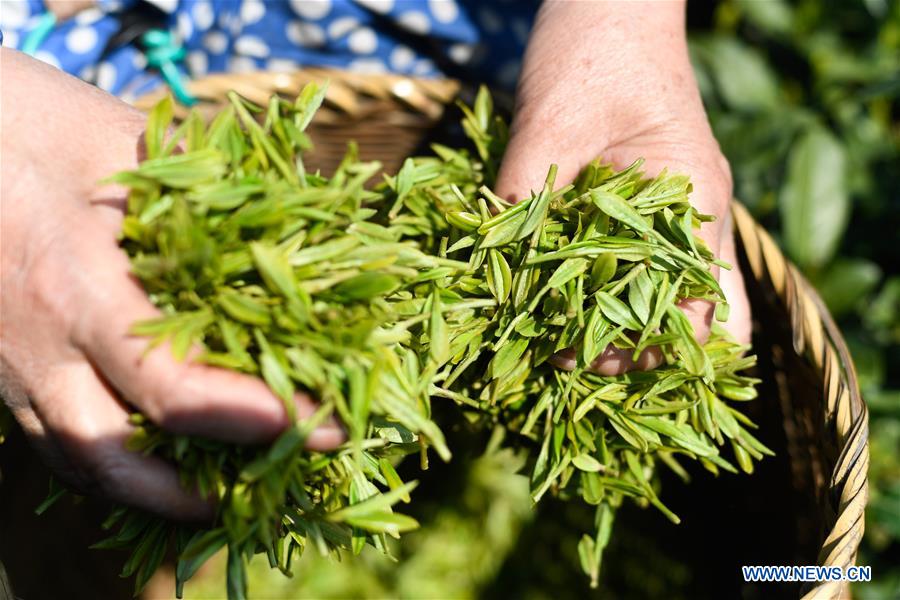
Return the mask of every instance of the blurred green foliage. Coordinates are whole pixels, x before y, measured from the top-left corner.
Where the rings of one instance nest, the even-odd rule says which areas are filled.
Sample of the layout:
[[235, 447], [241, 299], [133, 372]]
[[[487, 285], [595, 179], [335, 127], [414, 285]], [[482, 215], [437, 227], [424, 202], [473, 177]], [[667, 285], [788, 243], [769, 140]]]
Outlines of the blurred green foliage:
[[[403, 509], [414, 512], [424, 527], [400, 543], [389, 539], [395, 560], [389, 560], [368, 546], [360, 556], [348, 556], [342, 564], [318, 555], [314, 549], [308, 549], [294, 567], [294, 577], [289, 579], [270, 568], [264, 556], [257, 556], [251, 563], [249, 571], [255, 597], [263, 598], [452, 598], [461, 600], [477, 597], [479, 591], [496, 576], [516, 542], [522, 528], [532, 517], [529, 483], [526, 475], [518, 473], [525, 465], [525, 457], [514, 454], [510, 448], [499, 449], [503, 430], [497, 429], [487, 447], [487, 451], [479, 457], [455, 457], [451, 470], [441, 470], [442, 481], [427, 481], [423, 486], [429, 493]], [[209, 572], [202, 572], [185, 586], [185, 598], [189, 600], [221, 598], [226, 566], [223, 555], [213, 561]]]
[[900, 105], [900, 1], [870, 0], [851, 2], [749, 0], [720, 3], [708, 30], [696, 32], [691, 51], [714, 131], [733, 168], [736, 194], [770, 230], [822, 294], [852, 348], [865, 398], [870, 408], [870, 502], [860, 563], [873, 565], [874, 583], [857, 586], [855, 594], [862, 599], [900, 598]]
[[[873, 583], [857, 585], [853, 594], [862, 600], [900, 599], [900, 122], [900, 2], [883, 0], [840, 1], [732, 0], [711, 5], [703, 3], [689, 5], [693, 61], [715, 134], [732, 166], [736, 194], [771, 232], [824, 297], [851, 346], [871, 416], [870, 502], [860, 563], [873, 565]], [[459, 464], [456, 476], [443, 475], [445, 488], [416, 510], [424, 528], [395, 549], [396, 565], [370, 553], [338, 566], [311, 553], [297, 564], [295, 578], [287, 580], [261, 564], [251, 568], [262, 597], [478, 597], [502, 592], [491, 581], [498, 577], [521, 532], [532, 518], [526, 480], [514, 472], [521, 463], [513, 454], [492, 452]], [[516, 573], [516, 578], [550, 580], [561, 598], [587, 593], [586, 582], [561, 564], [578, 558], [552, 552], [544, 573]], [[675, 589], [688, 576], [681, 566], [660, 555], [642, 577], [645, 592]], [[188, 585], [187, 598], [220, 597], [221, 573], [212, 573]], [[581, 516], [558, 514], [544, 540], [565, 536], [566, 522]], [[543, 596], [524, 582], [519, 587], [535, 597]]]

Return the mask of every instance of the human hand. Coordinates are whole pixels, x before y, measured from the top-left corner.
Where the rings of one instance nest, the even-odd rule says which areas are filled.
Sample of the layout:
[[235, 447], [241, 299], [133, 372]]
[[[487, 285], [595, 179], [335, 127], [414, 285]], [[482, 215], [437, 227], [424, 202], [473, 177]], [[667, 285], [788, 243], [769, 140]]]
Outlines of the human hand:
[[[575, 2], [547, 1], [541, 7], [530, 39], [517, 92], [517, 103], [509, 141], [496, 183], [499, 195], [512, 199], [526, 197], [531, 190], [540, 190], [551, 162], [559, 165], [557, 181], [563, 183], [573, 180], [582, 167], [598, 156], [621, 169], [642, 156], [648, 175], [656, 175], [663, 169], [689, 175], [693, 184], [692, 203], [700, 212], [716, 216], [716, 221], [704, 224], [699, 233], [715, 255], [734, 266], [731, 271], [714, 269], [732, 309], [726, 326], [741, 344], [749, 342], [751, 325], [749, 305], [736, 259], [729, 207], [732, 191], [731, 171], [712, 134], [689, 61], [685, 33], [684, 2]], [[591, 366], [601, 374], [615, 374], [634, 369], [649, 369], [659, 365], [663, 357], [656, 348], [647, 349], [633, 362], [630, 351], [609, 346]], [[708, 339], [713, 313], [712, 303], [700, 300], [686, 300], [680, 303], [701, 343]], [[563, 369], [575, 366], [571, 354], [561, 353], [554, 360]]]
[[[116, 243], [125, 205], [123, 189], [96, 183], [115, 172], [136, 167], [145, 118], [138, 112], [105, 93], [14, 51], [1, 49], [2, 80], [2, 257], [0, 271], [3, 298], [0, 331], [0, 392], [23, 429], [54, 470], [69, 484], [174, 518], [199, 519], [211, 515], [207, 501], [180, 487], [174, 467], [159, 459], [126, 451], [124, 444], [132, 429], [128, 423], [129, 405], [169, 431], [244, 443], [268, 441], [290, 424], [282, 402], [257, 378], [196, 364], [176, 362], [167, 347], [145, 354], [148, 340], [128, 335], [132, 323], [160, 315], [130, 273], [129, 259]], [[334, 423], [315, 431], [308, 440], [309, 448], [326, 449], [343, 442], [342, 430]], [[298, 417], [309, 416], [316, 408], [310, 398], [297, 395]]]

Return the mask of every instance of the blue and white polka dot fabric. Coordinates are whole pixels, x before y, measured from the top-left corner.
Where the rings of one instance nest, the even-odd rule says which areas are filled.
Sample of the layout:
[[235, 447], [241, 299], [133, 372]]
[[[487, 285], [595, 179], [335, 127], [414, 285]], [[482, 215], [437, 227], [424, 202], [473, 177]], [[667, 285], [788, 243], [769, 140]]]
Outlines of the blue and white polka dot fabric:
[[[102, 0], [54, 26], [35, 49], [34, 56], [122, 97], [136, 97], [163, 82], [156, 70], [148, 68], [146, 56], [137, 39], [129, 39], [126, 30], [149, 15], [158, 21], [158, 26], [169, 30], [185, 50], [184, 60], [177, 66], [189, 77], [200, 77], [208, 73], [259, 70], [287, 70], [302, 66], [331, 66], [366, 72], [390, 72], [427, 77], [448, 74], [512, 89], [516, 82], [527, 38], [540, 0], [182, 0]], [[5, 47], [21, 48], [47, 11], [42, 0], [1, 0], [0, 23]]]

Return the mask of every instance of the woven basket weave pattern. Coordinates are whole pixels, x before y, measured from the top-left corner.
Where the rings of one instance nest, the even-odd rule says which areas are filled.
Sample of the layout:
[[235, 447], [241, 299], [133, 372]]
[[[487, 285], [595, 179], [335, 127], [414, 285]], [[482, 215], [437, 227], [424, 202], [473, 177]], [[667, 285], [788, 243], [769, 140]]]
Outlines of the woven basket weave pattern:
[[[848, 348], [822, 300], [794, 265], [787, 261], [772, 239], [752, 218], [743, 206], [735, 202], [733, 208], [737, 234], [749, 263], [753, 282], [772, 290], [790, 318], [794, 351], [807, 361], [821, 383], [823, 398], [813, 412], [791, 404], [786, 380], [780, 386], [784, 391], [782, 404], [796, 477], [808, 480], [819, 500], [827, 526], [817, 560], [819, 565], [847, 567], [853, 565], [864, 530], [864, 511], [867, 499], [868, 439], [868, 414], [860, 392], [855, 370]], [[848, 585], [830, 582], [811, 587], [803, 599], [844, 598], [849, 596]], [[818, 423], [809, 418], [811, 414], [819, 417]], [[807, 473], [796, 473], [805, 465]]]
[[[455, 98], [460, 86], [452, 80], [427, 80], [388, 75], [371, 76], [323, 69], [309, 69], [290, 73], [274, 73], [258, 72], [239, 75], [215, 75], [190, 83], [191, 92], [201, 100], [196, 107], [206, 117], [211, 117], [223, 106], [227, 92], [233, 90], [254, 103], [265, 105], [275, 92], [292, 98], [308, 82], [329, 83], [326, 99], [309, 130], [315, 149], [306, 160], [310, 169], [330, 173], [339, 164], [347, 149], [348, 142], [354, 141], [358, 144], [361, 160], [380, 160], [385, 171], [392, 172], [398, 170], [403, 159], [412, 153], [428, 131], [441, 117], [447, 104]], [[135, 105], [146, 112], [166, 93], [162, 91], [140, 98]], [[188, 113], [185, 107], [178, 105], [175, 116], [183, 118]]]

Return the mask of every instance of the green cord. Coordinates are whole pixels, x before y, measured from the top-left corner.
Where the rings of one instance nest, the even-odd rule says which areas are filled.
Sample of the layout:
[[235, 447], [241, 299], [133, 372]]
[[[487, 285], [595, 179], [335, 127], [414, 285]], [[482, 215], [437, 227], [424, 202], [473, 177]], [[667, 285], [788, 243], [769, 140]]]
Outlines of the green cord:
[[197, 98], [190, 93], [185, 86], [184, 79], [175, 65], [176, 61], [182, 60], [185, 54], [184, 48], [177, 44], [171, 32], [159, 29], [154, 29], [145, 33], [142, 37], [142, 41], [146, 49], [146, 55], [149, 66], [159, 69], [164, 79], [180, 103], [186, 106], [192, 106], [197, 102]]
[[24, 53], [31, 56], [35, 54], [55, 26], [57, 21], [55, 14], [49, 11], [42, 14], [38, 19], [37, 23], [28, 33], [20, 49]]
[[[146, 54], [149, 66], [159, 69], [164, 79], [180, 103], [187, 106], [193, 106], [198, 100], [186, 89], [183, 77], [175, 65], [176, 61], [182, 60], [185, 54], [184, 48], [175, 43], [174, 37], [170, 32], [154, 28], [143, 35], [142, 40], [147, 49]], [[48, 11], [40, 16], [36, 24], [28, 33], [21, 47], [23, 53], [33, 56], [55, 27], [57, 20], [55, 14]]]

